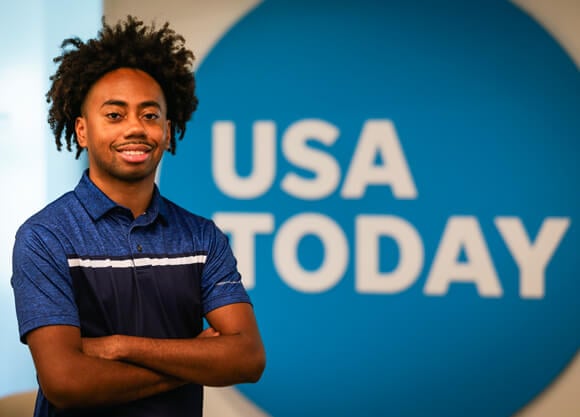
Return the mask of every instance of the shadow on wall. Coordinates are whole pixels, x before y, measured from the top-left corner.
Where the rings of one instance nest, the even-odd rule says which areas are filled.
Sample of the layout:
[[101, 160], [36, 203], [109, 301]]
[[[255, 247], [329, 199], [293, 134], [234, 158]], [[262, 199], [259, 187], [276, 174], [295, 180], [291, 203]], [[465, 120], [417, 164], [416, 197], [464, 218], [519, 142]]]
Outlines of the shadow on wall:
[[31, 391], [27, 392], [19, 393], [0, 398], [0, 417], [24, 417], [33, 415], [34, 407], [36, 396], [36, 391]]

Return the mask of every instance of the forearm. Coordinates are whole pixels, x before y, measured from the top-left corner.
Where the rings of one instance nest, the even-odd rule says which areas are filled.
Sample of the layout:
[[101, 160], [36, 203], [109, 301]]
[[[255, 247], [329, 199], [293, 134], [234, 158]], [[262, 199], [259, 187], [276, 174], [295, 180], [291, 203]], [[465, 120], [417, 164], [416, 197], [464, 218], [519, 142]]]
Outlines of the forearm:
[[251, 305], [240, 303], [222, 307], [209, 313], [207, 319], [211, 326], [195, 338], [173, 339], [160, 339], [120, 335], [97, 338], [87, 338], [82, 340], [83, 352], [99, 358], [130, 363], [165, 374], [171, 375], [178, 379], [209, 386], [223, 386], [246, 382], [255, 382], [261, 377], [265, 364], [265, 354]]
[[174, 377], [146, 368], [118, 361], [111, 361], [90, 356], [83, 352], [78, 328], [67, 326], [45, 326], [30, 333], [27, 338], [37, 371], [39, 383], [47, 399], [58, 408], [80, 408], [118, 404], [143, 398], [179, 387], [185, 383]]
[[264, 355], [261, 345], [256, 344], [251, 338], [243, 335], [221, 335], [216, 337], [188, 339], [154, 339], [120, 336], [116, 336], [119, 349], [117, 353], [119, 359], [171, 375], [177, 378], [204, 385], [213, 386], [223, 386], [246, 382], [254, 382], [258, 380], [264, 367]]
[[79, 353], [76, 359], [70, 358], [69, 362], [62, 368], [62, 374], [57, 382], [53, 376], [49, 382], [39, 378], [40, 384], [48, 399], [56, 406], [60, 408], [80, 408], [120, 404], [136, 400], [167, 391], [182, 386], [184, 382], [174, 377], [132, 364], [95, 358]]

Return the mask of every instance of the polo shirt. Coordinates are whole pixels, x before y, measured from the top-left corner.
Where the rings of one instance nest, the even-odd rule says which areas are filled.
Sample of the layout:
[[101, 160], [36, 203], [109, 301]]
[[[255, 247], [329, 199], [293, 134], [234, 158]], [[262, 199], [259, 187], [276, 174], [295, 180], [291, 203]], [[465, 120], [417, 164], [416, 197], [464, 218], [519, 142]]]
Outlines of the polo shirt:
[[[118, 334], [158, 338], [192, 338], [202, 331], [204, 314], [225, 305], [250, 301], [244, 288], [227, 238], [212, 221], [191, 213], [161, 196], [156, 185], [148, 210], [135, 220], [130, 210], [115, 203], [96, 187], [89, 178], [87, 169], [74, 190], [65, 194], [28, 219], [17, 231], [13, 255], [13, 273], [11, 281], [14, 292], [21, 342], [26, 343], [26, 334], [36, 328], [49, 325], [70, 325], [80, 327], [82, 337], [94, 337]], [[173, 416], [201, 416], [203, 394], [201, 385], [189, 384], [175, 390], [119, 406], [95, 409], [71, 410], [56, 410], [45, 398], [39, 388], [35, 417], [58, 416]]]

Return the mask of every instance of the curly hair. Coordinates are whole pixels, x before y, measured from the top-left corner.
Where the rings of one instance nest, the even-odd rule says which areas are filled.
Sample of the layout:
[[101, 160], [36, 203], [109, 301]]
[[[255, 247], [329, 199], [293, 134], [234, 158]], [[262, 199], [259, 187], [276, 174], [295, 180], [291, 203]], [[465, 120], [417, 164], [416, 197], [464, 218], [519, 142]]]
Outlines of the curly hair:
[[123, 67], [139, 69], [147, 73], [157, 81], [163, 91], [167, 105], [167, 119], [171, 121], [171, 135], [169, 151], [174, 155], [176, 147], [176, 133], [181, 140], [185, 133], [187, 122], [197, 107], [198, 100], [195, 94], [195, 80], [193, 72], [194, 54], [184, 46], [185, 39], [171, 30], [166, 22], [158, 31], [154, 25], [148, 26], [133, 16], [127, 16], [126, 20], [111, 26], [102, 19], [102, 28], [95, 39], [84, 42], [77, 37], [66, 39], [61, 43], [62, 54], [52, 60], [59, 65], [55, 73], [50, 78], [52, 85], [46, 96], [47, 103], [51, 103], [48, 115], [48, 122], [56, 140], [57, 149], [61, 151], [63, 144], [62, 137], [64, 132], [64, 139], [68, 151], [72, 151], [73, 138], [76, 145], [76, 158], [78, 159], [83, 149], [78, 142], [75, 130], [75, 121], [81, 114], [81, 108], [86, 96], [93, 84], [108, 72]]

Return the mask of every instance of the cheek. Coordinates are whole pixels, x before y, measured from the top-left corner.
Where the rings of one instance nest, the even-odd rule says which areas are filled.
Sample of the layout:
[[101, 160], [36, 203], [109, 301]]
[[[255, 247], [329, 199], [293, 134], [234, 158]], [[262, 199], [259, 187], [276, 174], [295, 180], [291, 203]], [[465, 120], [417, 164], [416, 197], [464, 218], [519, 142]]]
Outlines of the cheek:
[[91, 149], [94, 152], [104, 152], [112, 148], [115, 141], [115, 138], [119, 138], [122, 134], [114, 129], [109, 128], [111, 127], [97, 126], [92, 126], [92, 128], [87, 130], [87, 134], [85, 138], [85, 146], [90, 153]]

